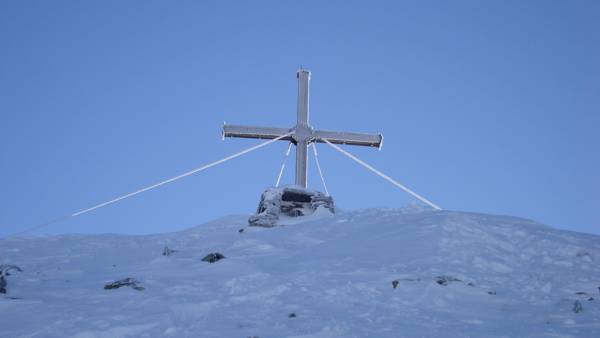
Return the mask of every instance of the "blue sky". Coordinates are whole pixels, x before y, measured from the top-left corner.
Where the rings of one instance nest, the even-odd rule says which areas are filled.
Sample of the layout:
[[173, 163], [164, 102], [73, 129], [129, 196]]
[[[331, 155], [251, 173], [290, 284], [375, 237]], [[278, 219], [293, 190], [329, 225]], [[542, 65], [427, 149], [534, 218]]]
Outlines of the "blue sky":
[[[313, 72], [311, 87], [311, 122], [316, 128], [383, 133], [386, 141], [382, 150], [346, 148], [446, 209], [524, 216], [563, 229], [600, 233], [599, 211], [600, 77], [600, 3], [596, 1], [479, 1], [351, 2], [113, 1], [5, 1], [0, 4], [0, 235], [5, 235], [148, 185], [258, 143], [254, 140], [220, 139], [221, 122], [288, 127], [294, 125], [296, 104], [296, 70], [301, 64]], [[45, 228], [46, 233], [82, 232], [151, 233], [183, 229], [224, 215], [254, 212], [263, 188], [274, 184], [287, 144], [280, 142], [207, 171], [100, 210]], [[398, 208], [415, 200], [323, 144], [319, 154], [330, 191], [341, 209], [381, 206]], [[309, 186], [320, 189], [319, 180], [311, 160]], [[294, 173], [289, 169], [283, 179], [292, 183]]]

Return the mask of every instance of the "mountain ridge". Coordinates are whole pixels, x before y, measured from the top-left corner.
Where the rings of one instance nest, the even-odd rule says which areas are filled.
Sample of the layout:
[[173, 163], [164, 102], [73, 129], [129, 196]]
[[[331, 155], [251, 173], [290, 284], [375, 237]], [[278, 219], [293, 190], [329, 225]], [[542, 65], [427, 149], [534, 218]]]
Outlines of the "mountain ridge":
[[[147, 235], [70, 235], [0, 239], [0, 263], [19, 265], [24, 271], [7, 277], [8, 295], [0, 299], [0, 312], [9, 324], [0, 326], [0, 337], [158, 337], [370, 337], [451, 336], [597, 336], [600, 331], [600, 236], [555, 229], [531, 220], [515, 217], [453, 211], [435, 211], [416, 208], [386, 209], [347, 210], [332, 216], [306, 218], [304, 222], [268, 229], [247, 226], [247, 215], [228, 216], [177, 232]], [[135, 278], [145, 289], [141, 291], [125, 288], [104, 291], [103, 284], [127, 277]], [[226, 258], [211, 264], [200, 260], [213, 251], [222, 253]], [[178, 251], [169, 256], [161, 256], [165, 246]], [[575, 312], [577, 302], [583, 311]]]

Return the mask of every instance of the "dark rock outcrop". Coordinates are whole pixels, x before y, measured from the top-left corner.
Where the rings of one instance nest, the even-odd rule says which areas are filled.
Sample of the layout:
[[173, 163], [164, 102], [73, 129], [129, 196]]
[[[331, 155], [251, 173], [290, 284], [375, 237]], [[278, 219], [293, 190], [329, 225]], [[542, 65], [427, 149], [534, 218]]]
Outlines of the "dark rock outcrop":
[[119, 280], [107, 283], [104, 287], [105, 290], [117, 289], [126, 286], [130, 286], [132, 289], [140, 291], [144, 290], [145, 288], [140, 285], [138, 281], [133, 278], [128, 277], [130, 278], [126, 278]]
[[177, 250], [170, 249], [168, 246], [165, 246], [163, 250], [163, 251], [162, 255], [165, 256], [169, 256], [177, 252]]
[[248, 221], [250, 226], [272, 227], [276, 225], [281, 214], [290, 217], [297, 217], [309, 215], [313, 213], [319, 208], [324, 208], [335, 214], [334, 202], [332, 197], [317, 191], [308, 190], [297, 186], [287, 186], [285, 187], [275, 187], [267, 189], [262, 195], [256, 214], [251, 216]]
[[459, 279], [451, 276], [447, 276], [443, 275], [444, 276], [439, 276], [435, 277], [435, 279], [436, 283], [443, 286], [447, 286], [450, 282], [461, 282], [463, 281]]
[[7, 283], [5, 277], [2, 275], [0, 275], [0, 294], [5, 294], [7, 293], [6, 286], [7, 288]]
[[21, 268], [15, 265], [5, 264], [1, 264], [0, 267], [0, 294], [6, 294], [7, 292], [7, 285], [8, 287], [7, 277], [11, 275], [11, 271], [15, 271], [22, 272]]
[[211, 253], [205, 256], [202, 260], [203, 261], [210, 263], [214, 263], [222, 259], [227, 258], [222, 254], [217, 252], [215, 253]]

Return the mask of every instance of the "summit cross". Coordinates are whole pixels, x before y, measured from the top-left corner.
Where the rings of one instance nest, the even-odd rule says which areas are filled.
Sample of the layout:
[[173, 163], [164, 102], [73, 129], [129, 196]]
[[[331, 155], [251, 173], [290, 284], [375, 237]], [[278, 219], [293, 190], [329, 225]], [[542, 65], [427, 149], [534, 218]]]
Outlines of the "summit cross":
[[296, 147], [296, 163], [295, 184], [307, 189], [307, 175], [308, 147], [312, 142], [326, 143], [355, 145], [381, 148], [383, 139], [382, 134], [367, 134], [348, 132], [341, 132], [321, 130], [315, 130], [309, 123], [309, 85], [311, 73], [309, 70], [301, 69], [297, 71], [298, 87], [297, 112], [297, 121], [295, 126], [290, 128], [262, 127], [224, 124], [222, 135], [224, 137], [250, 138], [257, 139], [277, 139], [292, 142]]

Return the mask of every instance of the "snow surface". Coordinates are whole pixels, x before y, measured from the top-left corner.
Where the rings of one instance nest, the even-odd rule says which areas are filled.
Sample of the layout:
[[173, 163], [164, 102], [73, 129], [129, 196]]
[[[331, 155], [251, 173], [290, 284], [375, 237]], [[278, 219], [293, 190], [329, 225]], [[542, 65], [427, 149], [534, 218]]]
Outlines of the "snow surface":
[[[0, 296], [0, 337], [243, 337], [290, 337], [301, 338], [350, 337], [527, 337], [600, 337], [600, 236], [557, 230], [525, 219], [470, 213], [413, 209], [365, 209], [324, 217], [311, 217], [305, 222], [268, 229], [246, 226], [247, 215], [227, 217], [180, 232], [145, 236], [103, 235], [44, 236], [0, 239], [0, 264], [16, 264], [24, 270], [7, 276], [8, 294]], [[135, 278], [146, 290], [140, 291], [127, 287], [104, 291], [103, 284], [127, 277]], [[211, 252], [221, 252], [227, 258], [211, 264], [200, 260]], [[444, 286], [435, 282], [439, 275], [459, 279]], [[170, 256], [161, 256], [165, 245], [178, 251]], [[573, 307], [578, 299], [584, 311], [575, 314]], [[398, 280], [397, 289], [392, 287], [393, 280]]]

